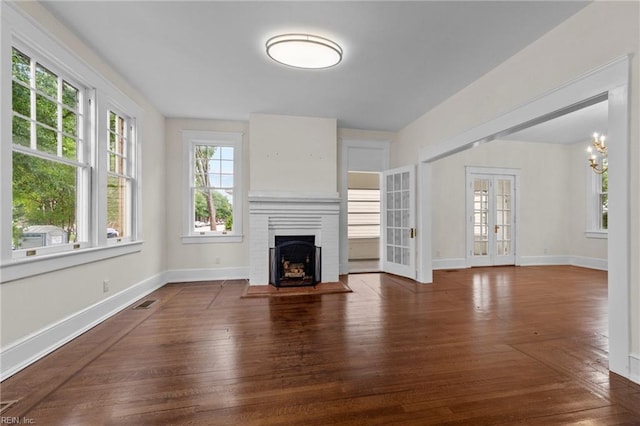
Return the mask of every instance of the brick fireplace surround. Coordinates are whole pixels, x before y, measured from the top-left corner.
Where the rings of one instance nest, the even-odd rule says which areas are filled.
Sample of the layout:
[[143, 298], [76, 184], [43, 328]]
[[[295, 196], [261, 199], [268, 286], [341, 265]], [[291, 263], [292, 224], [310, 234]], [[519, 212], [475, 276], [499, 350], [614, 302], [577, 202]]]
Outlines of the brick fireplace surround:
[[308, 194], [277, 192], [249, 192], [249, 222], [250, 254], [251, 261], [250, 270], [250, 285], [262, 285], [269, 284], [269, 248], [275, 245], [275, 236], [314, 235], [316, 246], [322, 247], [322, 282], [338, 282], [339, 270], [339, 220], [340, 200], [337, 193], [319, 194]]

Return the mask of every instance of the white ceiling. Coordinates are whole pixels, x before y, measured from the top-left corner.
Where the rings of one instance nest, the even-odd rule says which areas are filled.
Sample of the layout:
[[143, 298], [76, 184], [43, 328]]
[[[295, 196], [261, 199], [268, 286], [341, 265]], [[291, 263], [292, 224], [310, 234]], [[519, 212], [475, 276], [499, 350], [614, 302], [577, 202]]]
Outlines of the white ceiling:
[[[112, 1], [44, 1], [45, 6], [148, 98], [165, 116], [237, 120], [246, 120], [252, 112], [337, 118], [340, 127], [396, 131], [478, 78], [587, 5], [582, 1], [434, 1], [310, 2]], [[268, 59], [264, 51], [264, 43], [272, 35], [293, 32], [307, 32], [333, 39], [344, 48], [344, 59], [338, 66], [324, 70], [305, 71], [282, 66]]]

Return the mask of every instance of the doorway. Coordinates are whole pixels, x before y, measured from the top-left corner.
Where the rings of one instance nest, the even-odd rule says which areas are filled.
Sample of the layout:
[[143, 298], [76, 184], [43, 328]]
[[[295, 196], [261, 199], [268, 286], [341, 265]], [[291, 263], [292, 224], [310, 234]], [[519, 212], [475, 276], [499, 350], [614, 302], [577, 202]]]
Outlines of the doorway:
[[509, 169], [495, 169], [472, 167], [466, 167], [467, 231], [467, 266], [491, 266], [516, 265], [517, 209], [516, 196], [519, 170]]
[[380, 173], [374, 172], [359, 172], [349, 171], [347, 181], [347, 215], [348, 257], [349, 273], [380, 272], [380, 221], [381, 208]]
[[[452, 154], [548, 120], [606, 99], [609, 101], [608, 116], [609, 145], [608, 160], [609, 170], [608, 201], [608, 266], [609, 370], [629, 379], [632, 375], [632, 370], [638, 371], [638, 359], [631, 354], [631, 316], [629, 300], [631, 263], [630, 254], [631, 240], [629, 228], [630, 221], [629, 112], [629, 56], [624, 56], [577, 78], [544, 95], [491, 120], [423, 150], [420, 157], [421, 177], [420, 185], [423, 190], [421, 201], [422, 212], [420, 225], [424, 229], [431, 230], [431, 217], [428, 213], [431, 200], [431, 163]], [[431, 235], [423, 231], [420, 242], [422, 252], [419, 277], [422, 282], [432, 282], [431, 255]]]

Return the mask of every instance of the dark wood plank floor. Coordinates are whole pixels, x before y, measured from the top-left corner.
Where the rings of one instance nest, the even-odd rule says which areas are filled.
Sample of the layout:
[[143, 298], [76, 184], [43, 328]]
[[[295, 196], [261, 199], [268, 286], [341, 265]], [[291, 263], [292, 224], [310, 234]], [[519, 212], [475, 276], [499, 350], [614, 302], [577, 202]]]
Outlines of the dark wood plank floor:
[[361, 274], [342, 277], [354, 293], [290, 297], [241, 299], [246, 281], [170, 284], [144, 299], [158, 299], [148, 310], [125, 310], [1, 384], [2, 400], [19, 400], [1, 415], [24, 417], [42, 425], [159, 424], [247, 425], [408, 424], [540, 425], [569, 424], [640, 424], [640, 387], [607, 371], [607, 300], [606, 273], [573, 267], [505, 267], [435, 272], [434, 285], [420, 285], [406, 279], [382, 274]]

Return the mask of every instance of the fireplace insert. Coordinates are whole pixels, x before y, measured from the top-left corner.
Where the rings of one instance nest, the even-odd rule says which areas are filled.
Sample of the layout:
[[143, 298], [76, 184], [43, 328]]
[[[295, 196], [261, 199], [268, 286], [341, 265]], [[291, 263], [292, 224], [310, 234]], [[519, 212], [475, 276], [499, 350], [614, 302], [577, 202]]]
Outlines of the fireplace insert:
[[310, 286], [315, 285], [321, 281], [321, 248], [315, 245], [315, 236], [275, 236], [275, 247], [270, 248], [270, 284], [279, 287]]

